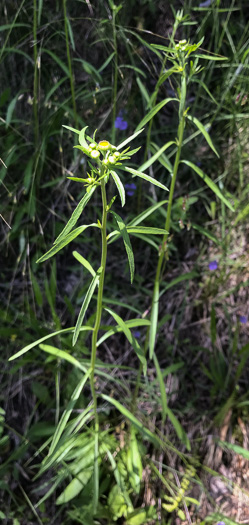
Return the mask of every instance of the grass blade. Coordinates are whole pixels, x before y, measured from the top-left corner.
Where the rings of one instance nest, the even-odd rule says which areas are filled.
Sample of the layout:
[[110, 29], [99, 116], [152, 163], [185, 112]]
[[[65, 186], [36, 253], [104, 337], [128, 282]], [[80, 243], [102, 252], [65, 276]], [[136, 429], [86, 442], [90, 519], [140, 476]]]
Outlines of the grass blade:
[[181, 162], [185, 164], [194, 170], [204, 181], [217, 196], [231, 211], [235, 211], [233, 207], [230, 203], [224, 196], [218, 187], [201, 169], [197, 166], [191, 162], [186, 160], [182, 160]]
[[85, 315], [87, 309], [91, 299], [99, 280], [99, 277], [102, 271], [102, 267], [100, 267], [93, 278], [85, 296], [79, 315], [77, 321], [73, 337], [73, 343], [72, 341], [73, 346], [76, 344]]
[[130, 269], [131, 282], [132, 284], [134, 276], [135, 268], [134, 257], [132, 248], [128, 233], [124, 222], [121, 217], [117, 214], [115, 212], [111, 211], [112, 215], [113, 214], [118, 225], [118, 227], [124, 243], [127, 255]]
[[187, 116], [188, 120], [192, 121], [200, 131], [206, 140], [210, 147], [214, 152], [217, 156], [219, 159], [219, 155], [213, 143], [209, 134], [203, 125], [197, 118], [187, 114]]

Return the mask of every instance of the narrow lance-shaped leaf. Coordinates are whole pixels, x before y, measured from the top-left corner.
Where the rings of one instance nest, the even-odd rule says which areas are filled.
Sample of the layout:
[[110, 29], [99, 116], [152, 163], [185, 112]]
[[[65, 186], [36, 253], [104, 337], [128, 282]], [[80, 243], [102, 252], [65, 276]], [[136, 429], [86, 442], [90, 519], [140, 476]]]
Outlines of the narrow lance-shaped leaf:
[[81, 215], [85, 207], [91, 198], [97, 186], [93, 186], [90, 190], [90, 191], [85, 193], [83, 197], [80, 201], [72, 214], [72, 215], [68, 222], [62, 231], [59, 235], [54, 242], [54, 244], [58, 244], [58, 241], [61, 241], [72, 229]]
[[90, 263], [80, 254], [76, 251], [75, 250], [72, 254], [76, 259], [77, 260], [90, 272], [93, 277], [95, 277], [96, 273]]
[[147, 122], [149, 122], [165, 105], [171, 101], [178, 101], [178, 99], [170, 97], [171, 98], [167, 98], [160, 102], [150, 110], [147, 114], [141, 121], [137, 127], [136, 130], [137, 131], [144, 127]]
[[50, 250], [36, 261], [38, 263], [44, 262], [45, 261], [54, 255], [73, 240], [78, 236], [87, 228], [91, 226], [98, 227], [99, 227], [98, 224], [92, 223], [93, 224], [81, 226], [77, 228], [64, 237], [58, 244], [54, 245]]
[[139, 344], [135, 338], [125, 322], [124, 322], [120, 316], [110, 309], [109, 308], [105, 308], [105, 309], [114, 319], [120, 327], [130, 343], [134, 349], [137, 355], [143, 366], [144, 372], [145, 374], [147, 364], [146, 359], [142, 350]]
[[135, 176], [137, 176], [159, 187], [167, 191], [169, 191], [167, 187], [152, 177], [149, 176], [139, 171], [129, 167], [124, 167], [124, 170], [130, 173]]
[[122, 206], [122, 208], [125, 204], [125, 192], [124, 187], [119, 177], [115, 171], [111, 170], [110, 172], [112, 176], [117, 187], [119, 193]]
[[204, 137], [212, 150], [213, 150], [215, 154], [216, 154], [218, 158], [220, 156], [215, 148], [213, 143], [209, 134], [203, 125], [197, 118], [187, 114], [187, 116], [188, 120], [192, 121], [201, 132]]
[[191, 162], [186, 160], [182, 160], [181, 162], [185, 164], [194, 170], [204, 181], [217, 196], [231, 211], [235, 211], [233, 207], [230, 203], [224, 196], [218, 187], [201, 169], [197, 166]]
[[[63, 335], [74, 331], [75, 327], [70, 327], [68, 328], [59, 330], [50, 334], [48, 334], [37, 340], [25, 346], [25, 347], [9, 358], [9, 362], [21, 356], [30, 350], [44, 341], [52, 337], [63, 334]], [[85, 326], [81, 328], [81, 331], [84, 331], [93, 330], [93, 328], [89, 326]]]
[[87, 126], [86, 126], [80, 131], [79, 136], [79, 142], [81, 146], [87, 149], [88, 147], [88, 145], [85, 139], [85, 135], [86, 129], [89, 127]]
[[101, 397], [106, 401], [107, 401], [116, 407], [119, 412], [123, 414], [140, 432], [143, 436], [145, 438], [152, 442], [156, 447], [161, 446], [161, 441], [157, 436], [157, 435], [153, 433], [142, 424], [131, 412], [118, 401], [111, 397], [101, 393]]
[[91, 299], [99, 280], [99, 277], [103, 269], [101, 266], [96, 273], [96, 274], [92, 280], [90, 285], [85, 296], [79, 315], [77, 321], [73, 337], [73, 346], [76, 344], [84, 318], [87, 309]]
[[[132, 320], [124, 321], [124, 322], [128, 328], [135, 328], [143, 326], [148, 326], [150, 325], [150, 321], [145, 319], [130, 319]], [[114, 334], [123, 331], [121, 326], [120, 325], [116, 325], [116, 326], [112, 328], [101, 337], [97, 342], [97, 347], [101, 344], [108, 338]]]
[[124, 222], [121, 217], [117, 214], [115, 212], [111, 211], [111, 212], [114, 216], [121, 234], [125, 247], [127, 254], [130, 270], [131, 280], [131, 284], [133, 281], [135, 268], [134, 257], [132, 248], [128, 233]]
[[139, 167], [139, 171], [142, 172], [144, 171], [154, 163], [162, 154], [165, 151], [172, 145], [175, 144], [175, 141], [170, 141], [167, 143], [162, 147], [151, 157], [141, 166]]
[[151, 317], [151, 323], [149, 337], [149, 356], [151, 360], [153, 357], [154, 351], [157, 332], [158, 319], [159, 301], [159, 282], [158, 279], [155, 283], [154, 294], [154, 299], [152, 304]]
[[56, 447], [62, 434], [69, 419], [75, 404], [78, 399], [85, 384], [91, 373], [91, 369], [89, 369], [80, 381], [75, 389], [67, 406], [65, 411], [64, 411], [57, 427], [55, 431], [51, 445], [50, 444], [49, 455], [51, 455], [52, 454]]
[[126, 139], [120, 144], [119, 145], [117, 148], [117, 150], [119, 150], [123, 148], [125, 146], [131, 141], [138, 135], [143, 131], [143, 129], [139, 129], [139, 131], [137, 131], [132, 135]]
[[65, 351], [49, 345], [40, 344], [39, 347], [42, 350], [60, 359], [66, 360], [67, 361], [75, 367], [80, 369], [81, 371], [85, 372], [87, 371], [86, 367], [81, 364], [76, 358], [67, 352]]
[[166, 386], [164, 382], [164, 380], [160, 367], [156, 354], [154, 352], [153, 357], [153, 358], [156, 370], [159, 385], [160, 391], [160, 398], [162, 409], [162, 421], [164, 422], [166, 417], [167, 411], [167, 401]]

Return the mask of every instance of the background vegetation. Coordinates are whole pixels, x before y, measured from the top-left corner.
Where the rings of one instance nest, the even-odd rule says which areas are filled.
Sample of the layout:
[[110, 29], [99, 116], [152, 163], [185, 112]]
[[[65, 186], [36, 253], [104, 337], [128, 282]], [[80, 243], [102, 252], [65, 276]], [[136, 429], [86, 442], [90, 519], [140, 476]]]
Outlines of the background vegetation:
[[[1, 75], [0, 102], [1, 165], [0, 170], [1, 214], [0, 295], [1, 378], [0, 431], [0, 517], [6, 525], [47, 523], [120, 524], [248, 523], [248, 352], [248, 172], [248, 8], [242, 0], [204, 2], [131, 0], [114, 5], [111, 0], [1, 1], [0, 51]], [[129, 164], [136, 169], [177, 136], [178, 110], [174, 101], [164, 106], [164, 99], [177, 96], [177, 78], [164, 79], [163, 55], [153, 44], [168, 46], [177, 14], [182, 8], [184, 18], [176, 29], [175, 39], [197, 43], [204, 37], [200, 51], [202, 68], [187, 94], [187, 106], [208, 132], [219, 155], [218, 159], [199, 130], [188, 120], [181, 155], [204, 171], [234, 208], [233, 213], [189, 166], [181, 164], [173, 198], [171, 241], [168, 248], [169, 259], [163, 277], [156, 350], [161, 373], [149, 359], [147, 373], [141, 380], [133, 422], [129, 419], [139, 364], [132, 347], [121, 332], [101, 342], [98, 351], [96, 389], [102, 396], [99, 408], [102, 443], [100, 466], [100, 496], [98, 512], [92, 515], [92, 468], [94, 457], [91, 418], [91, 392], [88, 386], [76, 394], [83, 370], [70, 364], [63, 353], [53, 355], [47, 344], [75, 358], [82, 368], [90, 363], [89, 337], [83, 332], [73, 348], [71, 334], [63, 333], [22, 355], [17, 361], [7, 362], [17, 351], [50, 333], [74, 326], [91, 277], [72, 255], [74, 248], [93, 265], [99, 260], [99, 237], [90, 229], [46, 264], [36, 265], [37, 259], [49, 249], [85, 191], [66, 176], [86, 176], [86, 162], [82, 153], [72, 147], [78, 142], [62, 125], [80, 129], [87, 125], [90, 134], [116, 145], [132, 134], [153, 107], [162, 101], [162, 107], [132, 144], [140, 149]], [[160, 243], [156, 235], [132, 237], [136, 271], [132, 286], [124, 247], [119, 241], [110, 245], [104, 293], [105, 303], [125, 320], [148, 319]], [[115, 209], [126, 223], [163, 199], [159, 189], [125, 175], [121, 177], [128, 193], [125, 209], [115, 200]], [[174, 147], [161, 153], [145, 172], [169, 187], [175, 151]], [[163, 229], [167, 207], [159, 206], [143, 223]], [[95, 194], [85, 212], [87, 223], [101, 219], [99, 195]], [[134, 322], [132, 333], [142, 345], [146, 336], [146, 327]], [[114, 323], [107, 311], [103, 318], [102, 333]], [[81, 416], [82, 428], [70, 449], [69, 443]], [[51, 461], [46, 460], [53, 436], [58, 436]], [[88, 326], [94, 324], [94, 300], [87, 313]], [[76, 418], [65, 422], [65, 435], [59, 425], [63, 414]], [[167, 414], [163, 414], [162, 387], [167, 392]], [[110, 402], [110, 398], [122, 404], [122, 410]], [[208, 60], [203, 57], [222, 58], [227, 60]]]

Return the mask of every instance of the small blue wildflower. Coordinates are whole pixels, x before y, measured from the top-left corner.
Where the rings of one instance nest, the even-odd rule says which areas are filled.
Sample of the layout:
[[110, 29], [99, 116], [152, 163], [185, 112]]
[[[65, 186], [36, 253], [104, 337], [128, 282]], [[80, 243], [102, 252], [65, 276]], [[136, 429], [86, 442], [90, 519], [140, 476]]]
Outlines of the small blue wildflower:
[[218, 263], [215, 259], [213, 262], [212, 260], [209, 264], [209, 270], [217, 270], [218, 266]]
[[216, 524], [218, 525], [226, 525], [224, 521], [221, 521]]
[[136, 188], [136, 184], [132, 183], [128, 184], [129, 183], [125, 184], [125, 186], [126, 192], [128, 196], [133, 196], [135, 192]]
[[242, 315], [239, 317], [239, 319], [240, 323], [245, 324], [247, 323], [248, 319], [246, 316]]
[[199, 4], [199, 7], [208, 7], [212, 4], [214, 0], [206, 0], [206, 1]]
[[121, 110], [118, 115], [116, 119], [115, 120], [115, 128], [118, 129], [122, 130], [126, 130], [128, 126], [128, 122], [123, 119], [123, 110]]
[[137, 330], [133, 331], [133, 333], [134, 337], [139, 338], [141, 337], [141, 332]]

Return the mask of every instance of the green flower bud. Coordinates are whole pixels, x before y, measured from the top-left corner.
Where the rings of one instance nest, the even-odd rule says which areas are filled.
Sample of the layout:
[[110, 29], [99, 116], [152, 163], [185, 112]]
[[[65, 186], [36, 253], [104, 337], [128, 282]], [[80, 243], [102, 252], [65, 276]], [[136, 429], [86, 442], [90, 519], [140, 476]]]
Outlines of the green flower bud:
[[100, 152], [96, 150], [92, 150], [90, 154], [92, 158], [96, 159], [100, 156]]
[[115, 164], [117, 159], [113, 156], [112, 155], [108, 157], [108, 159], [109, 163], [114, 164]]
[[120, 157], [120, 152], [116, 151], [113, 153], [113, 156], [117, 158]]
[[96, 148], [96, 144], [94, 143], [90, 143], [89, 146], [90, 148], [95, 149]]

